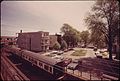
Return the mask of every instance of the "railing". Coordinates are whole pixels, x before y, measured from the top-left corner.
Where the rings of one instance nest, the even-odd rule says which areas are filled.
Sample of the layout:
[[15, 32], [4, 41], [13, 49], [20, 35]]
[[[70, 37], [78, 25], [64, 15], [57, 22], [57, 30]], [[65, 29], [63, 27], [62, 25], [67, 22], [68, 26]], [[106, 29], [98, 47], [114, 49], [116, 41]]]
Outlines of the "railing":
[[[66, 68], [66, 73], [73, 75], [77, 77], [83, 78], [89, 80], [107, 80], [105, 79], [110, 80], [118, 80], [119, 79], [119, 75], [117, 71], [116, 73], [116, 70], [119, 71], [119, 68], [113, 66], [109, 67], [111, 66], [108, 64], [105, 66], [103, 63], [103, 65], [98, 62], [99, 61], [94, 61], [94, 62], [89, 60], [85, 62], [87, 63], [85, 64], [86, 63], [80, 64], [79, 64], [77, 68], [72, 70]], [[106, 70], [107, 69], [102, 69], [102, 68], [106, 67], [108, 69]]]
[[[66, 72], [64, 73], [66, 73], [73, 76], [77, 77], [83, 80], [107, 80], [105, 79], [114, 80], [118, 80], [118, 78], [114, 77], [109, 75], [105, 76], [107, 74], [104, 74], [105, 72], [111, 74], [111, 73], [117, 75], [114, 73], [110, 72], [98, 69], [88, 66], [82, 66], [81, 64], [81, 68], [74, 70], [66, 69]], [[110, 77], [107, 77], [108, 76]]]
[[[112, 62], [110, 61], [109, 61], [101, 59], [86, 59], [87, 66], [88, 64], [92, 64], [90, 65], [97, 69], [102, 70], [106, 73], [111, 74], [109, 75], [113, 75], [117, 77], [119, 76], [119, 72], [120, 68], [117, 66], [115, 66], [119, 64], [114, 63], [114, 64], [109, 62]], [[112, 64], [112, 65], [111, 66], [111, 64]]]

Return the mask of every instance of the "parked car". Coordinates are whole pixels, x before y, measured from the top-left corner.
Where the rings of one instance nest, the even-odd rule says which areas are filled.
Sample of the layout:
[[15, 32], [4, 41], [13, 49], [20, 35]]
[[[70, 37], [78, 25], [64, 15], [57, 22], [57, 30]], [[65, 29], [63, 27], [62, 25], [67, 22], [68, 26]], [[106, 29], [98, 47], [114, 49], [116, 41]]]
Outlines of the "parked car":
[[67, 67], [69, 69], [73, 70], [77, 69], [78, 64], [76, 63], [72, 63], [74, 62], [70, 63]]
[[108, 52], [107, 51], [107, 49], [100, 49], [100, 53]]
[[82, 43], [81, 48], [85, 48], [87, 46], [83, 44]]
[[98, 51], [96, 51], [95, 54], [97, 58], [102, 58], [102, 53], [101, 53]]
[[52, 51], [51, 54], [57, 54], [59, 52], [57, 51]]
[[52, 58], [56, 59], [60, 59], [63, 60], [65, 58], [59, 55], [57, 55]]
[[68, 52], [68, 49], [65, 49], [64, 52]]
[[71, 61], [74, 63], [78, 63], [79, 61], [79, 59], [75, 59]]
[[65, 58], [63, 61], [65, 66], [66, 66], [72, 62], [72, 59], [70, 58]]
[[77, 69], [78, 65], [79, 59], [76, 59], [72, 60], [72, 62], [66, 67], [69, 69], [73, 70]]
[[60, 55], [64, 53], [63, 51], [60, 51], [56, 54], [59, 55]]
[[97, 51], [97, 47], [95, 47], [94, 46], [93, 51]]
[[70, 48], [68, 49], [69, 51], [74, 50], [73, 48]]

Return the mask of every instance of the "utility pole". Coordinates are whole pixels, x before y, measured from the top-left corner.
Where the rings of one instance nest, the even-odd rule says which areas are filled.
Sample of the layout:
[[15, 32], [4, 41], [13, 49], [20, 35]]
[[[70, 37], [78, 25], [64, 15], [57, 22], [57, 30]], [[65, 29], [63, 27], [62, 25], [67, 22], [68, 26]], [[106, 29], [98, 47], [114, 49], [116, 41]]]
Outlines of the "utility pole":
[[29, 42], [30, 44], [30, 52], [31, 50], [31, 37]]

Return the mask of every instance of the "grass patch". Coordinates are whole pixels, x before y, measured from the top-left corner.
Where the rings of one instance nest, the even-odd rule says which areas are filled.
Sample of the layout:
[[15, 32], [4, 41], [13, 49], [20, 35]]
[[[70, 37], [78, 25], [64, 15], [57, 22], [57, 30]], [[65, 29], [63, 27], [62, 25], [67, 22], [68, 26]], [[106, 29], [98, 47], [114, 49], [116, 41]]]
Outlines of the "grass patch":
[[87, 51], [88, 50], [75, 50], [76, 51], [71, 54], [73, 56], [85, 56]]

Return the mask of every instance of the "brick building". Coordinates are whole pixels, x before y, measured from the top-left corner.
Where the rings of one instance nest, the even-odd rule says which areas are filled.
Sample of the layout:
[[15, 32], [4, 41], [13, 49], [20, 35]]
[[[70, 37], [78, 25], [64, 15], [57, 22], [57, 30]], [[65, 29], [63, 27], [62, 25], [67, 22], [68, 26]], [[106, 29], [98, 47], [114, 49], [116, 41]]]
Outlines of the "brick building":
[[17, 42], [18, 46], [19, 47], [23, 49], [25, 49], [37, 52], [41, 51], [45, 51], [49, 50], [50, 41], [48, 40], [50, 40], [49, 36], [49, 32], [46, 32], [41, 31], [37, 32], [29, 32], [21, 33], [23, 32], [19, 33], [18, 34], [18, 38]]
[[10, 45], [10, 44], [14, 44], [15, 46], [17, 39], [17, 37], [11, 36], [1, 36], [0, 39], [1, 44]]

